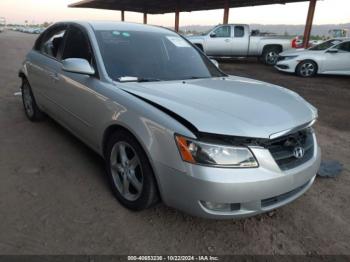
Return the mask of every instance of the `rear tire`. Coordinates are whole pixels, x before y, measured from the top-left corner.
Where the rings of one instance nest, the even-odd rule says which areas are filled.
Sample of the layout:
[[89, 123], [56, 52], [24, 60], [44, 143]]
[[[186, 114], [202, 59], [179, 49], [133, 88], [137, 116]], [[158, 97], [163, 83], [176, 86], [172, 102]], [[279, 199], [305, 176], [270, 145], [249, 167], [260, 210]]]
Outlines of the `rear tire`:
[[278, 59], [279, 53], [282, 51], [281, 48], [280, 48], [276, 46], [270, 46], [272, 47], [268, 47], [264, 48], [263, 52], [262, 57], [261, 56], [263, 62], [267, 65], [268, 65], [272, 66], [276, 64]]
[[314, 61], [310, 60], [307, 60], [300, 62], [296, 69], [296, 74], [301, 77], [312, 77], [316, 75], [317, 73], [318, 68], [316, 63]]
[[154, 176], [153, 171], [146, 154], [135, 138], [128, 132], [124, 130], [119, 130], [112, 134], [107, 143], [106, 154], [106, 168], [112, 190], [115, 196], [122, 205], [131, 210], [138, 211], [146, 209], [157, 203], [159, 199], [158, 194], [157, 184]]
[[31, 87], [29, 83], [26, 79], [23, 79], [22, 82], [21, 92], [22, 94], [22, 100], [24, 108], [25, 113], [27, 117], [30, 121], [34, 122], [42, 120], [44, 115], [40, 109], [38, 107], [35, 100]]

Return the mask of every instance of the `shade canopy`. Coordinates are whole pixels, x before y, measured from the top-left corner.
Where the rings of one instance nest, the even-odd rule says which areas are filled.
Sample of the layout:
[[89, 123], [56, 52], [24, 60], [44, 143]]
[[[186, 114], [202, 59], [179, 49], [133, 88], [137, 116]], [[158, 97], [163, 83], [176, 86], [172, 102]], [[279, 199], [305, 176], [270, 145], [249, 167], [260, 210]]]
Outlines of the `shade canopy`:
[[182, 12], [187, 12], [205, 10], [221, 9], [227, 7], [231, 8], [240, 7], [264, 5], [277, 4], [283, 4], [297, 2], [304, 2], [307, 0], [85, 0], [69, 5], [70, 7], [89, 8], [103, 9], [127, 11], [154, 14], [172, 13], [177, 11]]

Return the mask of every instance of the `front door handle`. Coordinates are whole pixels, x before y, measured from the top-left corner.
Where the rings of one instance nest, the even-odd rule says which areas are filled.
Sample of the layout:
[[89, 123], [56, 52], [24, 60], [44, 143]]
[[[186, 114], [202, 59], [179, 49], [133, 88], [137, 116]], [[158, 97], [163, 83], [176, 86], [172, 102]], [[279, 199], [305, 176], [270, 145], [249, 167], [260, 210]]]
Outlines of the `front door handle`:
[[58, 82], [59, 81], [59, 77], [57, 73], [50, 73], [49, 75], [52, 81], [54, 82]]
[[228, 42], [226, 43], [230, 42], [230, 39], [225, 39], [225, 42]]

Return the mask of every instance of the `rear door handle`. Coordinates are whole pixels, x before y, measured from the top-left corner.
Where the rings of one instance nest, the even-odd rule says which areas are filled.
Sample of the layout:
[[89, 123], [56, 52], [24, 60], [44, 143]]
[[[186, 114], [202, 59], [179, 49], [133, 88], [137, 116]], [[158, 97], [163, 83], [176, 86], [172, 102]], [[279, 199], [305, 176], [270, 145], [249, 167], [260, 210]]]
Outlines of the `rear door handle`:
[[230, 42], [230, 39], [225, 39], [225, 42], [228, 42], [226, 43]]

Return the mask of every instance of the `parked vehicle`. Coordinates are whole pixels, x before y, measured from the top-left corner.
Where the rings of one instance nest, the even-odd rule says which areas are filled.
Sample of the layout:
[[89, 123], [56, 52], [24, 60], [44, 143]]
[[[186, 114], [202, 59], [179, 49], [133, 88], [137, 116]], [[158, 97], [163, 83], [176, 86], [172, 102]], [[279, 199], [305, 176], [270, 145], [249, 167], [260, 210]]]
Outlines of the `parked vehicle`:
[[116, 197], [124, 206], [133, 210], [141, 210], [149, 207], [161, 199], [166, 204], [194, 215], [212, 218], [228, 218], [248, 216], [268, 211], [289, 203], [303, 194], [312, 184], [320, 164], [320, 152], [312, 126], [317, 117], [317, 110], [296, 93], [280, 87], [250, 79], [227, 75], [218, 69], [211, 60], [184, 38], [174, 32], [164, 28], [130, 23], [76, 22], [54, 24], [40, 36], [26, 58], [19, 75], [22, 79], [22, 95], [25, 112], [28, 118], [33, 121], [39, 120], [44, 112], [60, 123], [104, 158], [112, 189]]
[[187, 38], [210, 57], [246, 57], [251, 56], [260, 57], [262, 61], [269, 65], [275, 65], [279, 53], [291, 48], [291, 39], [285, 39], [271, 36], [267, 37], [255, 35], [251, 35], [249, 25], [232, 24], [227, 25], [221, 25], [217, 26], [208, 32], [200, 36], [192, 36]]
[[4, 30], [6, 25], [6, 19], [4, 17], [0, 17], [0, 32], [1, 34]]
[[28, 26], [30, 27], [15, 27], [11, 30], [16, 31], [17, 31], [25, 33], [34, 34], [40, 34], [46, 29], [44, 29], [40, 27], [34, 27]]
[[328, 33], [331, 39], [332, 38], [349, 37], [350, 37], [350, 34], [348, 29], [341, 29], [337, 28], [339, 29], [333, 29], [328, 31]]
[[329, 40], [308, 49], [303, 49], [292, 51], [287, 51], [280, 54], [278, 61], [275, 67], [282, 72], [295, 73], [302, 77], [311, 77], [317, 74], [327, 74], [350, 75], [350, 38], [338, 38]]

